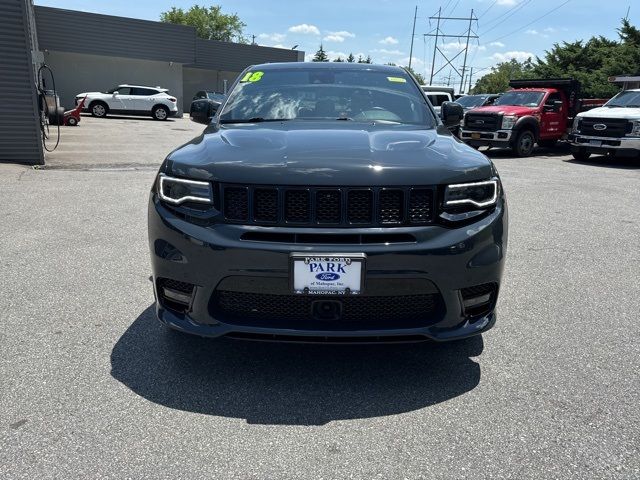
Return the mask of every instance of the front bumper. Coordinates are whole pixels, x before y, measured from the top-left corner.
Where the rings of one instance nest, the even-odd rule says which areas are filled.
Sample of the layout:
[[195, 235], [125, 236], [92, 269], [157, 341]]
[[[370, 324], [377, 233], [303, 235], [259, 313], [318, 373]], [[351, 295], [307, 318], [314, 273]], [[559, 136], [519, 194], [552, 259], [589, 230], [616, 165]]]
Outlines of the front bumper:
[[568, 137], [569, 142], [573, 148], [583, 150], [589, 153], [601, 153], [616, 152], [617, 154], [634, 156], [640, 154], [640, 137], [623, 137], [617, 138], [590, 136], [572, 133]]
[[[306, 230], [310, 233], [340, 233], [333, 229], [271, 228], [224, 224], [202, 226], [186, 221], [167, 208], [152, 194], [149, 206], [149, 235], [157, 316], [164, 323], [177, 330], [202, 336], [215, 337], [225, 336], [256, 339], [305, 341], [356, 342], [435, 340], [441, 341], [463, 338], [481, 333], [492, 327], [496, 320], [495, 305], [504, 266], [507, 241], [507, 216], [506, 203], [502, 198], [494, 211], [477, 221], [460, 228], [448, 228], [440, 226], [362, 229], [368, 233], [392, 230], [413, 235], [414, 243], [380, 244], [297, 244], [242, 240], [241, 236], [247, 232], [268, 231]], [[305, 319], [260, 322], [227, 317], [212, 306], [221, 285], [240, 285], [252, 295], [276, 290], [288, 282], [290, 255], [293, 251], [308, 254], [334, 253], [347, 254], [365, 253], [367, 257], [365, 269], [366, 285], [362, 297], [377, 295], [389, 285], [383, 295], [414, 295], [422, 292], [414, 291], [398, 292], [398, 281], [409, 285], [424, 285], [438, 302], [438, 308], [410, 322], [384, 324], [363, 322], [346, 326], [338, 320], [309, 321]], [[196, 285], [188, 309], [181, 312], [159, 301], [158, 280], [167, 278]], [[472, 316], [464, 309], [461, 288], [494, 283], [495, 289], [490, 306], [480, 314]], [[375, 283], [378, 292], [366, 290]], [[361, 229], [348, 229], [351, 235]]]
[[460, 133], [460, 139], [466, 143], [473, 146], [488, 146], [500, 148], [506, 148], [510, 146], [513, 132], [512, 130], [480, 131], [466, 130], [463, 128]]

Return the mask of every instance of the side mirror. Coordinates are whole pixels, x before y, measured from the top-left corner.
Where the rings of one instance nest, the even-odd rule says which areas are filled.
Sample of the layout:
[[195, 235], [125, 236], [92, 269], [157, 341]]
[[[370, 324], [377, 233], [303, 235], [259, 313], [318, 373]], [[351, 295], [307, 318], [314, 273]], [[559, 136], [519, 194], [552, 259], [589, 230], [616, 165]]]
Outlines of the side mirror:
[[119, 93], [118, 91], [114, 91], [112, 94], [113, 97], [116, 97]]
[[192, 121], [203, 124], [208, 125], [215, 114], [217, 110], [218, 106], [208, 99], [200, 99], [192, 101], [190, 109], [190, 117]]
[[463, 108], [460, 104], [453, 102], [444, 102], [441, 106], [441, 110], [440, 114], [443, 122], [447, 127], [453, 127], [459, 125], [464, 116], [464, 112]]

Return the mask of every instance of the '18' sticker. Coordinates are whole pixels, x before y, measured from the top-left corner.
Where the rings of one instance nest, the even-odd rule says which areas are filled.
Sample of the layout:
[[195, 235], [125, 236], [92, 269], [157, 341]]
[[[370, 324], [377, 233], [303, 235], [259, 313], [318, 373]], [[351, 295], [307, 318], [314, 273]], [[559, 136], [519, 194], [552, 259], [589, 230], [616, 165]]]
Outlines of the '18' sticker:
[[265, 72], [259, 71], [255, 71], [251, 72], [247, 72], [240, 81], [241, 82], [256, 82], [260, 81], [264, 73]]

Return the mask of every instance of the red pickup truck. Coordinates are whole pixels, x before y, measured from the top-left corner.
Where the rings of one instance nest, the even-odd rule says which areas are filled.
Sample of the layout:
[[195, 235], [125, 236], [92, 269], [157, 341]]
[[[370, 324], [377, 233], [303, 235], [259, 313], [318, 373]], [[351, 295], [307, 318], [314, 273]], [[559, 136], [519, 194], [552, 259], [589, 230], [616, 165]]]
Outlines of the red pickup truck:
[[510, 80], [512, 89], [500, 96], [493, 105], [473, 109], [466, 114], [460, 134], [462, 140], [474, 147], [485, 146], [504, 148], [511, 148], [517, 156], [524, 157], [532, 154], [535, 144], [545, 147], [554, 146], [557, 141], [566, 137], [570, 129], [574, 116], [581, 111], [603, 105], [606, 99], [579, 99], [580, 89], [580, 81], [573, 79], [541, 79], [537, 80]]

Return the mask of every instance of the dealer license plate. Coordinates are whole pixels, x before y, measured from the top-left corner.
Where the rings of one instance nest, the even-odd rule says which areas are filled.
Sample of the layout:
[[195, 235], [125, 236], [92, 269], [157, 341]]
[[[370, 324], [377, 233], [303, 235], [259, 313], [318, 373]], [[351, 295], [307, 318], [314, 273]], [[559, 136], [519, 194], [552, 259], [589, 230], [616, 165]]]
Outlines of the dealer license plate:
[[472, 133], [471, 136], [472, 139], [479, 139], [481, 138], [481, 134], [479, 133]]
[[321, 256], [293, 253], [291, 257], [291, 283], [294, 292], [301, 294], [324, 295], [339, 295], [358, 294], [362, 293], [363, 286], [365, 254], [325, 254]]
[[589, 145], [592, 146], [600, 146], [602, 145], [602, 141], [600, 140], [589, 140]]

